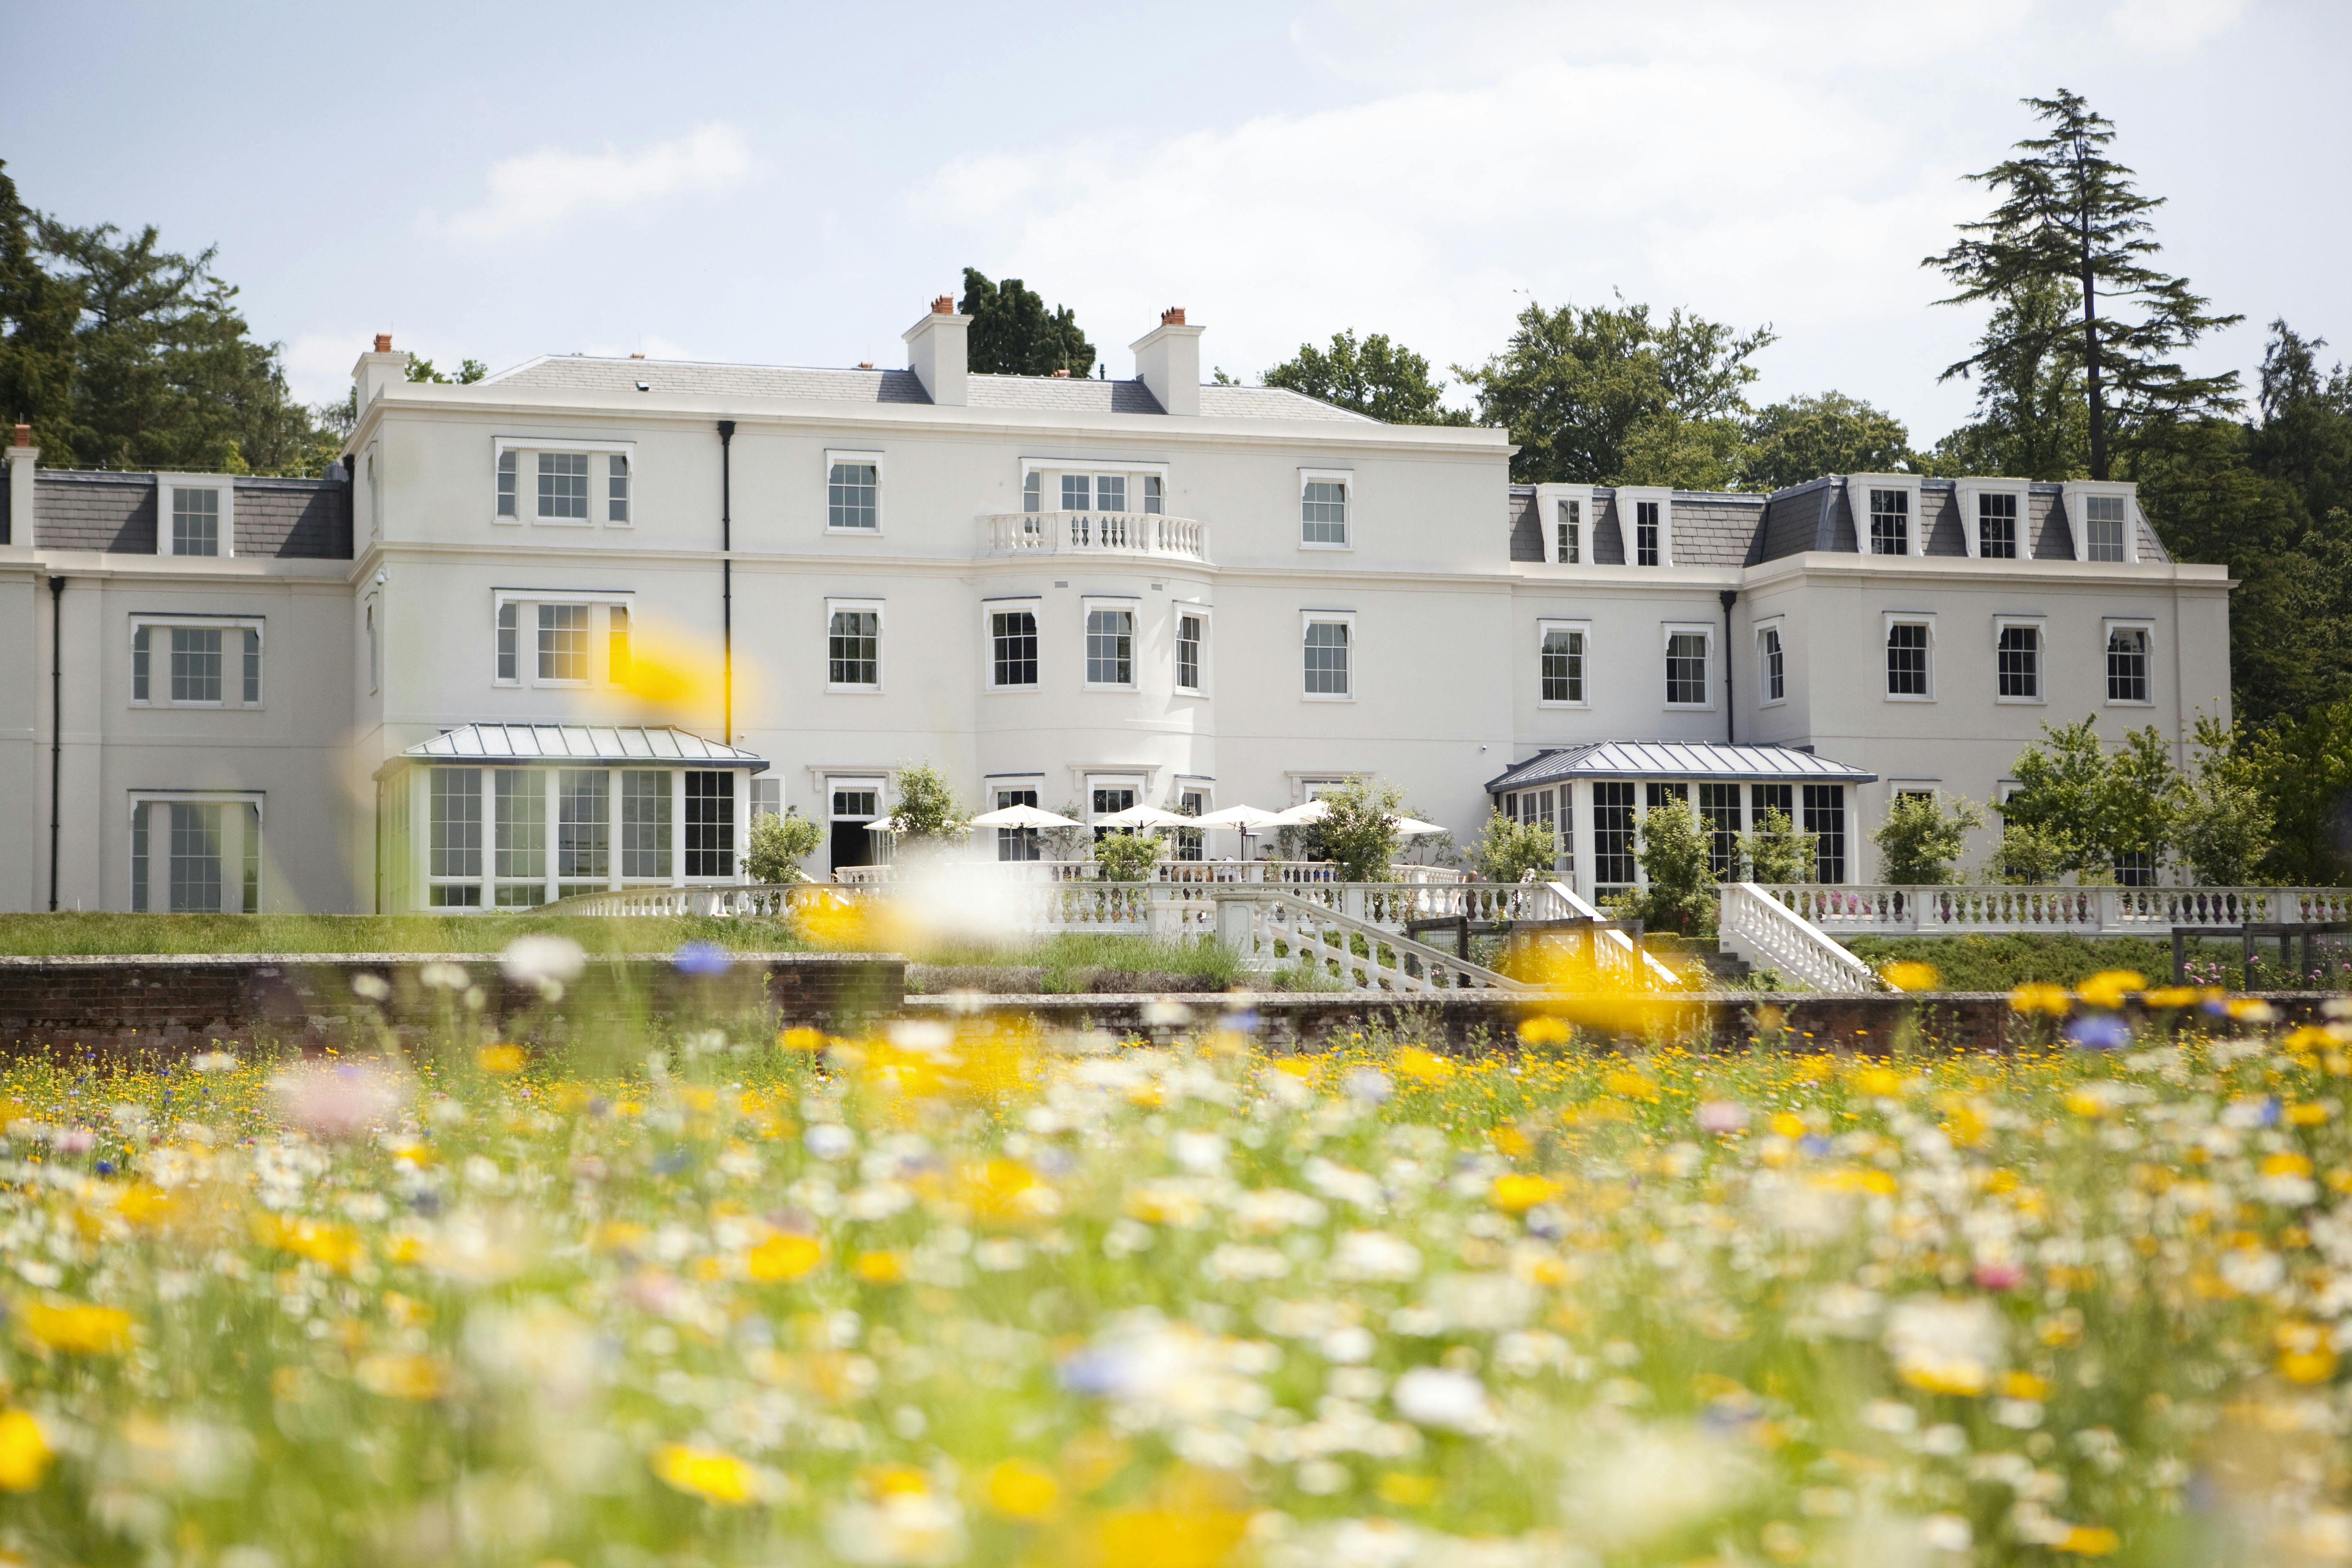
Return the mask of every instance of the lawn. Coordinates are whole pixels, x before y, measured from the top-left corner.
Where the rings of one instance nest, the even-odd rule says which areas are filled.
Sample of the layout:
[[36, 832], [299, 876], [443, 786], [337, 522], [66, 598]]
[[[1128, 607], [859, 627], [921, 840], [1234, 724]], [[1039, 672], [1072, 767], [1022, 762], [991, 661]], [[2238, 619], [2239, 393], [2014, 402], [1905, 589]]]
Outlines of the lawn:
[[1542, 1019], [1518, 1052], [1452, 1059], [1391, 1038], [1303, 1059], [1214, 1028], [1167, 1048], [1064, 1049], [1034, 1032], [902, 1025], [886, 1037], [642, 1035], [609, 1075], [458, 1036], [417, 1057], [209, 1058], [143, 1073], [23, 1059], [0, 1069], [0, 1262], [10, 1282], [0, 1359], [0, 1553], [28, 1563], [260, 1564], [1089, 1564], [1118, 1568], [1736, 1563], [2321, 1563], [2352, 1544], [2344, 1365], [2352, 1322], [2347, 1025], [2267, 1035], [2255, 1007], [2213, 1039], [2148, 1037], [2120, 1051], [1971, 1058], [1588, 1054]]
[[496, 913], [373, 915], [248, 915], [61, 912], [0, 915], [0, 953], [24, 955], [385, 952], [389, 953], [498, 952], [522, 934], [562, 934], [592, 952], [671, 952], [688, 941], [709, 942], [738, 951], [798, 951], [808, 947], [786, 921], [762, 917], [617, 918]]
[[[2173, 971], [2170, 942], [2137, 938], [2084, 938], [2068, 934], [2019, 934], [1931, 937], [1853, 937], [1843, 944], [1875, 968], [1897, 961], [1927, 963], [1938, 971], [1945, 990], [2003, 993], [2027, 982], [2074, 985], [2094, 973], [2117, 969], [2140, 973], [2153, 984], [2168, 984]], [[2256, 989], [2352, 989], [2352, 977], [2339, 962], [2312, 976], [2300, 975], [2279, 965], [2277, 942], [2257, 943]], [[2192, 942], [2189, 947], [2190, 984], [2240, 986], [2242, 948], [2235, 938]]]

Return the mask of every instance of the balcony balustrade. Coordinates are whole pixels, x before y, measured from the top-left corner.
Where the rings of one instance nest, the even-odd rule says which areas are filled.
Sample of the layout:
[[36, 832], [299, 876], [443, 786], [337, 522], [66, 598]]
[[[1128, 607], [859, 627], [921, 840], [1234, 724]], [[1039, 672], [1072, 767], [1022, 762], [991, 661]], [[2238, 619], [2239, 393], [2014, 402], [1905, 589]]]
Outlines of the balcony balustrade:
[[987, 554], [1000, 556], [1029, 553], [1161, 559], [1206, 563], [1208, 560], [1208, 526], [1202, 521], [1158, 513], [1043, 510], [985, 514], [982, 517]]

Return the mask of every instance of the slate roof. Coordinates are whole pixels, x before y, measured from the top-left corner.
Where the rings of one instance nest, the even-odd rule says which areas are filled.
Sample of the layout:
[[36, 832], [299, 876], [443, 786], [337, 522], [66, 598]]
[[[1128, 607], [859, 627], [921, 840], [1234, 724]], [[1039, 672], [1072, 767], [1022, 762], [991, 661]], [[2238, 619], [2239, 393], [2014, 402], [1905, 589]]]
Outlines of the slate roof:
[[[36, 473], [33, 537], [12, 542], [47, 548], [151, 555], [157, 550], [157, 479], [150, 473], [44, 468]], [[234, 555], [240, 557], [349, 559], [352, 553], [351, 486], [341, 479], [280, 479], [243, 476], [234, 479]]]
[[[477, 384], [530, 390], [631, 392], [643, 380], [652, 392], [729, 397], [871, 404], [927, 405], [931, 401], [913, 371], [790, 367], [556, 354], [535, 359]], [[967, 384], [970, 407], [1053, 413], [1160, 415], [1165, 412], [1141, 381], [974, 374]], [[1300, 420], [1365, 424], [1380, 422], [1286, 389], [1205, 384], [1201, 389], [1201, 412], [1203, 417]]]
[[677, 728], [547, 724], [474, 723], [449, 730], [404, 751], [404, 756], [434, 762], [471, 761], [499, 763], [568, 761], [593, 763], [682, 763], [718, 767], [744, 767], [754, 773], [766, 769], [768, 761], [747, 751], [712, 742]]
[[[1673, 499], [1673, 555], [1675, 565], [1751, 565], [1807, 552], [1857, 553], [1862, 549], [1846, 477], [1832, 474], [1772, 493], [1674, 491]], [[2074, 559], [2074, 543], [2061, 483], [2030, 484], [2021, 533], [2032, 559]], [[1921, 524], [1926, 530], [1926, 556], [1965, 557], [1968, 548], [1955, 480], [1930, 478], [1921, 480]], [[1506, 515], [1511, 561], [1549, 561], [1551, 546], [1536, 511], [1534, 486], [1512, 485]], [[1631, 558], [1614, 488], [1596, 487], [1585, 560], [1595, 564], [1623, 564]], [[2143, 563], [2171, 561], [2148, 519], [2134, 503], [2138, 557]]]
[[1484, 786], [1489, 794], [1567, 780], [1584, 779], [1757, 781], [1761, 782], [1870, 783], [1879, 775], [1787, 747], [1727, 745], [1713, 742], [1612, 741], [1588, 743], [1543, 752], [1506, 770]]

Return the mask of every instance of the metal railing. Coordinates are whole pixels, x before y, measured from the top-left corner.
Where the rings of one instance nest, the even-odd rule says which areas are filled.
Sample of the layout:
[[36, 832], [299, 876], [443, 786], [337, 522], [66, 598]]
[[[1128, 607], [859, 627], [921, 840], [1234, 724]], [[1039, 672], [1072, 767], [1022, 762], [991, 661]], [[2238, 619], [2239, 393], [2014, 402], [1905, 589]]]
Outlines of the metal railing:
[[1208, 562], [1208, 528], [1203, 521], [1159, 513], [1044, 510], [982, 514], [988, 554], [1053, 553], [1139, 555], [1204, 563]]
[[2245, 925], [2337, 923], [2352, 919], [2352, 889], [2338, 888], [2194, 888], [1753, 884], [1784, 908], [1825, 931], [1862, 935], [2057, 932], [2088, 935], [2168, 934], [2176, 928], [2229, 931]]
[[1783, 888], [1741, 882], [1727, 884], [1721, 889], [1718, 911], [1718, 931], [1721, 945], [1757, 968], [1771, 968], [1790, 986], [1820, 992], [1850, 994], [1877, 993], [1887, 988], [1872, 969], [1779, 896]]

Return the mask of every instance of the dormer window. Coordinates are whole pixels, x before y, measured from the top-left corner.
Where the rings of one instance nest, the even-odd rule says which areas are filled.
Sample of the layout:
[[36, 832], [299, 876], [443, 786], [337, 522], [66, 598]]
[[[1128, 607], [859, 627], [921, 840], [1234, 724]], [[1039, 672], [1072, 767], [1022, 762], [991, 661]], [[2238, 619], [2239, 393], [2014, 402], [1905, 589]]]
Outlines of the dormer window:
[[1902, 555], [1910, 553], [1910, 516], [1908, 493], [1899, 489], [1873, 489], [1869, 491], [1871, 551], [1874, 554]]
[[2126, 560], [2126, 502], [2123, 497], [2093, 495], [2084, 499], [2084, 516], [2086, 538], [2086, 559], [2098, 562], [2122, 562]]
[[162, 475], [157, 476], [159, 513], [156, 538], [157, 554], [176, 557], [224, 557], [233, 555], [233, 483], [217, 475]]
[[1660, 564], [1662, 545], [1661, 503], [1651, 501], [1636, 501], [1635, 506], [1635, 536], [1636, 565], [1654, 566]]
[[1977, 540], [1979, 556], [1989, 559], [2016, 559], [2018, 552], [2019, 497], [2012, 493], [1984, 493], [1977, 496]]
[[1580, 563], [1581, 560], [1582, 503], [1580, 500], [1562, 500], [1557, 503], [1556, 535], [1556, 561], [1559, 563]]
[[1641, 567], [1673, 566], [1675, 557], [1672, 489], [1663, 487], [1619, 487], [1615, 492], [1614, 507], [1624, 561]]

